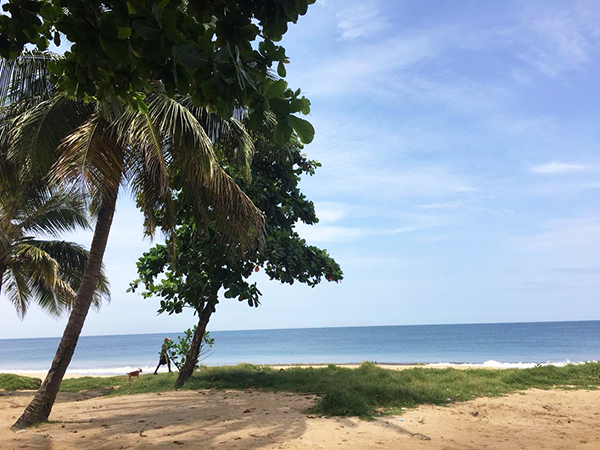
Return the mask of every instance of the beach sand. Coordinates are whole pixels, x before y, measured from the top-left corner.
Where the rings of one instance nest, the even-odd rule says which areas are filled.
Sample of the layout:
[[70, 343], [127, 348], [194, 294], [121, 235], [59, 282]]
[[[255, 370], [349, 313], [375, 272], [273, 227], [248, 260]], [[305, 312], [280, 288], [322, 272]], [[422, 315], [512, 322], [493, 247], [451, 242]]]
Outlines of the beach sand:
[[114, 397], [99, 397], [100, 392], [61, 393], [50, 418], [51, 422], [23, 432], [13, 432], [8, 429], [32, 397], [32, 392], [0, 393], [0, 449], [143, 449], [162, 448], [285, 449], [428, 449], [432, 450], [497, 449], [600, 449], [600, 391], [570, 390], [532, 390], [496, 398], [482, 398], [445, 407], [425, 406], [406, 411], [402, 416], [386, 416], [369, 422], [354, 418], [321, 418], [302, 413], [317, 399], [314, 395], [260, 392], [252, 390], [240, 391], [202, 390], [171, 392]]

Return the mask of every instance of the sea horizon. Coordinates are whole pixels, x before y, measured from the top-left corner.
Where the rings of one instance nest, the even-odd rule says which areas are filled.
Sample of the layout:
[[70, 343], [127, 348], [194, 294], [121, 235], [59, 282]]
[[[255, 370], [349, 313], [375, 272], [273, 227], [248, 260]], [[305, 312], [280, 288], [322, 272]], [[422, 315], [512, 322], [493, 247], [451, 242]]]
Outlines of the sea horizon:
[[[210, 331], [216, 343], [202, 364], [214, 366], [248, 363], [261, 365], [356, 364], [366, 361], [388, 364], [404, 365], [417, 364], [431, 365], [462, 364], [479, 367], [533, 367], [538, 364], [560, 365], [600, 360], [600, 320], [578, 321], [526, 322], [470, 324], [447, 324], [332, 327], [254, 330]], [[162, 341], [166, 335], [176, 341], [178, 332], [93, 336], [81, 336], [68, 373], [86, 375], [115, 375], [139, 368], [145, 373], [155, 370]], [[59, 337], [0, 339], [0, 372], [25, 373], [38, 373], [47, 371], [60, 339]]]
[[[600, 319], [583, 319], [579, 320], [558, 320], [536, 321], [521, 321], [499, 322], [466, 322], [444, 323], [403, 324], [373, 325], [349, 325], [331, 326], [309, 327], [262, 328], [234, 329], [206, 330], [212, 333], [215, 332], [225, 332], [229, 333], [255, 331], [272, 331], [295, 330], [310, 330], [333, 329], [358, 328], [370, 328], [377, 327], [381, 328], [398, 327], [418, 327], [441, 326], [458, 326], [481, 325], [500, 325], [523, 324], [540, 324], [563, 323], [596, 322], [600, 322]], [[82, 333], [79, 337], [109, 337], [132, 336], [139, 336], [160, 334], [169, 335], [169, 334], [177, 336], [181, 331], [168, 331], [164, 332], [140, 333], [104, 334], [88, 334]], [[43, 336], [41, 337], [10, 337], [0, 338], [0, 341], [38, 339], [60, 339], [62, 336]], [[193, 327], [195, 323], [188, 327], [189, 328]]]

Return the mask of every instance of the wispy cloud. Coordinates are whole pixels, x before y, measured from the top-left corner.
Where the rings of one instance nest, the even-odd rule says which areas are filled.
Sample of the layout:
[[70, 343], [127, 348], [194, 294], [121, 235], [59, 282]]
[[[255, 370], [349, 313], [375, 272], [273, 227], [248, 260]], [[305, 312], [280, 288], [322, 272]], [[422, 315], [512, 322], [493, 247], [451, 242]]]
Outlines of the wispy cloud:
[[317, 202], [315, 206], [316, 214], [319, 219], [320, 223], [331, 223], [336, 222], [347, 216], [350, 208], [348, 205], [342, 203], [334, 202]]
[[347, 0], [338, 1], [334, 0], [320, 1], [320, 4], [333, 11], [337, 19], [337, 26], [341, 39], [348, 40], [353, 40], [359, 38], [370, 38], [388, 28], [389, 24], [386, 18], [379, 13], [379, 1], [369, 0], [365, 1]]
[[367, 230], [369, 229], [327, 225], [314, 225], [310, 226], [301, 223], [296, 226], [296, 229], [300, 235], [310, 243], [337, 242], [342, 242], [353, 241], [364, 237], [373, 234], [373, 230]]
[[563, 265], [570, 263], [566, 259], [567, 254], [575, 255], [577, 264], [587, 264], [587, 259], [591, 258], [591, 262], [597, 262], [597, 255], [600, 250], [600, 217], [596, 213], [587, 216], [559, 218], [545, 221], [539, 225], [539, 230], [515, 237], [514, 242], [520, 247], [529, 251], [562, 251], [561, 256]]
[[541, 164], [532, 167], [529, 171], [539, 174], [561, 174], [589, 170], [591, 166], [582, 164], [578, 164], [555, 161], [547, 163]]
[[581, 0], [574, 2], [561, 2], [557, 8], [543, 3], [546, 8], [528, 4], [519, 14], [520, 22], [518, 26], [507, 30], [507, 35], [518, 48], [518, 55], [520, 59], [545, 75], [554, 78], [559, 77], [572, 70], [579, 70], [591, 64], [597, 54], [597, 49], [600, 42], [600, 34], [597, 28], [597, 24], [600, 19], [600, 12], [597, 7], [597, 2]]

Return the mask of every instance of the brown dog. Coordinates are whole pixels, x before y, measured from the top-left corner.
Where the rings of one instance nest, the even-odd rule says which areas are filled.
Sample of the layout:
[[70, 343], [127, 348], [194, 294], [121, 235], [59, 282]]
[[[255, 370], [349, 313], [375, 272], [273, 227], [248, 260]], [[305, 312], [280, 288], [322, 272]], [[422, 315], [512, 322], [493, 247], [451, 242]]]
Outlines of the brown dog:
[[134, 378], [138, 378], [139, 374], [143, 371], [141, 370], [143, 369], [139, 368], [137, 370], [130, 372], [126, 374], [128, 377], [128, 382], [129, 382]]

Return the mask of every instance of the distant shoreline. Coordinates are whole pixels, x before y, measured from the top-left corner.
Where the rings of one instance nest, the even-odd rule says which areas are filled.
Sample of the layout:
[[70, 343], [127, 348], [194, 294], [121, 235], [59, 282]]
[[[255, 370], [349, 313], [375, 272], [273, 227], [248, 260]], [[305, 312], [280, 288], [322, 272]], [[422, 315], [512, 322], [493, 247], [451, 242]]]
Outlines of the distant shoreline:
[[[585, 361], [573, 362], [569, 361], [559, 362], [533, 363], [534, 362], [522, 363], [505, 363], [494, 361], [487, 362], [478, 364], [474, 363], [459, 363], [455, 362], [441, 363], [402, 363], [374, 362], [377, 366], [391, 370], [404, 370], [417, 368], [430, 369], [444, 369], [449, 368], [461, 370], [474, 369], [498, 370], [507, 369], [524, 369], [531, 368], [541, 365], [552, 365], [560, 367], [570, 364], [581, 364], [594, 361]], [[108, 377], [125, 375], [126, 373], [136, 369], [131, 367], [125, 367], [121, 368], [97, 369], [78, 369], [68, 370], [65, 376], [66, 379], [83, 377]], [[354, 369], [359, 367], [361, 363], [352, 363], [301, 363], [279, 364], [253, 364], [253, 365], [270, 367], [275, 370], [284, 370], [294, 368], [323, 368], [332, 364], [344, 368], [349, 368]], [[0, 369], [0, 373], [8, 373], [28, 377], [44, 379], [47, 372], [39, 370]], [[143, 374], [153, 374], [154, 368], [147, 367], [142, 370]], [[235, 365], [227, 365], [209, 366], [212, 367], [222, 367], [233, 366]], [[163, 373], [167, 370], [162, 369], [158, 372]]]

